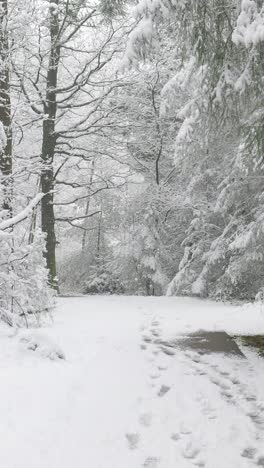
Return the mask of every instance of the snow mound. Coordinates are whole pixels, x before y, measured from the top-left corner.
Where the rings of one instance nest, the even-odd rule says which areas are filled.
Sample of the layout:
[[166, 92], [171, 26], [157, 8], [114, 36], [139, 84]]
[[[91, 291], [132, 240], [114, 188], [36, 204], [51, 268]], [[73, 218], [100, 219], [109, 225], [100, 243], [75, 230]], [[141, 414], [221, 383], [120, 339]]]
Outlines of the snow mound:
[[65, 355], [61, 348], [48, 336], [36, 330], [33, 331], [25, 330], [20, 333], [19, 341], [25, 346], [27, 350], [34, 351], [41, 356], [48, 359], [53, 360], [65, 359]]

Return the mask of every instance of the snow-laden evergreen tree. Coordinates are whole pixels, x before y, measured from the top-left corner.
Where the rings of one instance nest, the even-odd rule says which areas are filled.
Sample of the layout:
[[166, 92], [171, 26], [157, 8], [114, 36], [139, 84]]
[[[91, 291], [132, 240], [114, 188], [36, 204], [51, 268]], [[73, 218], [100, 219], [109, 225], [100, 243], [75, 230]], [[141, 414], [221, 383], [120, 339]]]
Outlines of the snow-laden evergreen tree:
[[[182, 121], [179, 130], [175, 129], [175, 170], [179, 171], [174, 181], [181, 195], [180, 205], [190, 220], [182, 244], [185, 252], [178, 273], [168, 289], [169, 294], [195, 294], [206, 296], [252, 298], [262, 286], [261, 257], [261, 207], [257, 208], [262, 195], [261, 189], [263, 146], [263, 95], [261, 91], [263, 71], [263, 2], [245, 0], [238, 3], [231, 0], [211, 1], [176, 1], [172, 2], [160, 1], [154, 2], [146, 0], [138, 2], [133, 14], [139, 23], [137, 29], [133, 31], [128, 45], [126, 57], [127, 62], [142, 60], [142, 48], [151, 60], [149, 46], [157, 48], [157, 41], [164, 53], [164, 46], [161, 39], [163, 27], [174, 32], [174, 43], [178, 58], [174, 63], [170, 78], [161, 92], [165, 109], [174, 107], [178, 118]], [[250, 275], [255, 264], [256, 275]]]

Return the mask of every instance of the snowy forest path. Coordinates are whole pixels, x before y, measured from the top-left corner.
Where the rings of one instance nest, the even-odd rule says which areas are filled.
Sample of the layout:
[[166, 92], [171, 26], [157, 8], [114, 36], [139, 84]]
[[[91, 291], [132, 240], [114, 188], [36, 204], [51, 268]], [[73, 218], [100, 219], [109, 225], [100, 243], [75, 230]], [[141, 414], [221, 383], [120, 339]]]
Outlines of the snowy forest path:
[[[0, 339], [0, 370], [1, 376], [0, 399], [0, 466], [7, 468], [82, 468], [89, 466], [96, 468], [174, 468], [202, 467], [213, 468], [246, 468], [253, 466], [264, 466], [264, 380], [264, 363], [255, 356], [245, 359], [241, 354], [205, 353], [175, 345], [186, 336], [200, 329], [219, 331], [238, 332], [237, 309], [217, 304], [173, 298], [108, 297], [59, 298], [54, 326], [43, 331], [64, 350], [66, 361], [51, 361], [27, 350], [22, 351], [15, 340]], [[256, 310], [244, 322], [243, 327], [249, 332], [249, 326], [264, 329], [263, 319]]]

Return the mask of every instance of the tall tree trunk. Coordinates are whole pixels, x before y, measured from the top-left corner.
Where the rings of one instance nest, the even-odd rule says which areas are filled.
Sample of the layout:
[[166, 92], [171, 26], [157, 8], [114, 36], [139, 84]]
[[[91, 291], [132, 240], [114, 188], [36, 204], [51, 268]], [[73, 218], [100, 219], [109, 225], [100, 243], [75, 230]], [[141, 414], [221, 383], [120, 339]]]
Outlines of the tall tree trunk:
[[[28, 241], [29, 244], [33, 244], [35, 236], [37, 223], [37, 216], [38, 206], [36, 206], [32, 211], [31, 219], [30, 228], [29, 234]], [[37, 193], [39, 192], [41, 188], [40, 185], [40, 179], [39, 182], [37, 185]]]
[[41, 216], [42, 230], [46, 235], [46, 249], [45, 254], [49, 276], [49, 283], [54, 289], [58, 289], [56, 267], [56, 247], [55, 224], [54, 207], [53, 203], [54, 199], [54, 170], [53, 165], [56, 142], [55, 127], [55, 123], [57, 111], [56, 92], [58, 74], [58, 70], [60, 58], [59, 33], [59, 23], [58, 10], [57, 6], [60, 0], [55, 0], [50, 7], [50, 32], [51, 44], [47, 76], [45, 108], [45, 118], [43, 122], [42, 159], [41, 185], [42, 191], [46, 196], [42, 198], [41, 209]]
[[[89, 180], [89, 190], [93, 181], [94, 174], [95, 168], [95, 156], [92, 162], [91, 171], [91, 172]], [[85, 249], [87, 236], [87, 232], [86, 229], [83, 233], [82, 240], [82, 251], [86, 250]], [[87, 200], [86, 204], [85, 215], [88, 215], [90, 206], [91, 197], [89, 194]]]
[[6, 144], [4, 148], [0, 148], [0, 170], [3, 177], [3, 189], [4, 197], [2, 207], [3, 209], [8, 211], [10, 216], [12, 215], [12, 141], [11, 118], [10, 80], [10, 68], [9, 70], [10, 56], [7, 25], [8, 15], [8, 0], [0, 0], [0, 122], [2, 123], [6, 136]]
[[97, 247], [96, 251], [97, 253], [96, 255], [99, 260], [100, 258], [101, 242], [101, 238], [102, 220], [102, 216], [103, 212], [102, 209], [102, 199], [101, 202], [101, 206], [100, 211], [101, 209], [98, 225], [97, 242]]

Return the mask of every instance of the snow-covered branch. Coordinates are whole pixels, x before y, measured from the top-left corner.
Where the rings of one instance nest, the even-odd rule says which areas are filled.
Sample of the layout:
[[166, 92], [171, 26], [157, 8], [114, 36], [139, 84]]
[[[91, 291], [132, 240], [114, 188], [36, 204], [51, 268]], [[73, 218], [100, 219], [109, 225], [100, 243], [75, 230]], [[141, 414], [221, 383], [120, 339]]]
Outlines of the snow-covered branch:
[[36, 207], [44, 196], [44, 194], [42, 193], [38, 193], [33, 200], [29, 203], [27, 207], [18, 214], [15, 216], [11, 218], [5, 220], [0, 223], [0, 231], [3, 231], [21, 222], [27, 218], [35, 207]]

